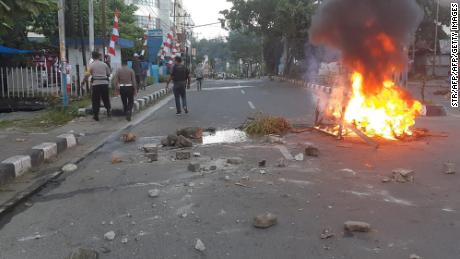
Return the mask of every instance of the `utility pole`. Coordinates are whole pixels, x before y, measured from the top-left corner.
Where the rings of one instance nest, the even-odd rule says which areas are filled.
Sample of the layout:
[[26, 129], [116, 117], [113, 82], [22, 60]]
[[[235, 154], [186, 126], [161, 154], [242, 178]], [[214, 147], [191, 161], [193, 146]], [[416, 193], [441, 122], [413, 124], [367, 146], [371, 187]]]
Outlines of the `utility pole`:
[[[85, 71], [86, 71], [87, 63], [86, 54], [86, 50], [84, 37], [84, 33], [83, 22], [81, 14], [81, 7], [80, 0], [77, 0], [78, 13], [80, 14], [78, 18], [79, 20], [80, 40], [82, 53], [83, 69]], [[78, 64], [76, 68], [76, 69], [78, 81], [77, 83], [80, 90], [82, 93], [80, 82], [80, 69]], [[89, 88], [88, 83], [86, 80], [86, 89], [88, 89]]]
[[173, 13], [173, 30], [175, 34], [176, 31], [176, 0], [174, 0]]
[[103, 51], [102, 49], [103, 55], [103, 61], [105, 61], [105, 49], [107, 36], [106, 23], [106, 0], [101, 0], [101, 9], [102, 27], [102, 41]]
[[93, 4], [93, 0], [89, 0], [88, 2], [89, 4], [88, 8], [89, 12], [89, 48], [90, 52], [93, 52], [95, 48], [94, 47], [94, 13]]
[[433, 70], [432, 75], [435, 76], [436, 76], [436, 72], [437, 48], [438, 44], [437, 43], [438, 33], [439, 15], [439, 4], [440, 6], [439, 0], [437, 0], [437, 4], [435, 26], [435, 37], [434, 48], [433, 65]]
[[68, 106], [68, 101], [66, 85], [67, 87], [67, 81], [66, 68], [67, 70], [66, 52], [65, 21], [65, 0], [59, 0], [58, 4], [58, 8], [59, 42], [60, 49], [61, 71], [61, 92], [63, 95], [63, 106], [66, 107]]

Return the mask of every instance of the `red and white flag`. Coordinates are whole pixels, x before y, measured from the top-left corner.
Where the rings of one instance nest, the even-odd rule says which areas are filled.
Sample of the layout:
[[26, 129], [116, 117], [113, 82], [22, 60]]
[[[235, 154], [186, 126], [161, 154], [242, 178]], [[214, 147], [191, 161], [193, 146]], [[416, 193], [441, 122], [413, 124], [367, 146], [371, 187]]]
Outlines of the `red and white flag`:
[[116, 9], [114, 17], [114, 23], [113, 27], [112, 34], [108, 50], [108, 53], [112, 55], [112, 56], [116, 56], [115, 43], [118, 41], [119, 37], [119, 17], [121, 13], [120, 13], [118, 9]]

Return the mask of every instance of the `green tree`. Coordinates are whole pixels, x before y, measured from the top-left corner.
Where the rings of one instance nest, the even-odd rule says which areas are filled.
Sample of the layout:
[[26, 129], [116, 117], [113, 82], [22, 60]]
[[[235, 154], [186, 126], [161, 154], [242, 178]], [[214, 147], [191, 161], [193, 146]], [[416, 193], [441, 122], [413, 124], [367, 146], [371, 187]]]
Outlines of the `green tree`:
[[439, 25], [435, 24], [437, 7], [437, 1], [429, 0], [417, 0], [418, 4], [420, 5], [424, 12], [424, 18], [417, 31], [416, 36], [416, 41], [420, 43], [428, 45], [428, 47], [433, 48], [435, 41], [435, 29], [437, 25], [438, 27], [438, 39], [447, 39], [448, 35], [443, 31], [442, 26], [450, 26], [450, 6], [441, 4], [439, 7]]
[[231, 61], [231, 57], [230, 52], [228, 48], [228, 44], [224, 38], [216, 38], [214, 39], [202, 39], [198, 41], [193, 40], [192, 44], [197, 50], [196, 63], [200, 63], [203, 62], [205, 56], [208, 56], [211, 68], [220, 71], [224, 71], [226, 63]]

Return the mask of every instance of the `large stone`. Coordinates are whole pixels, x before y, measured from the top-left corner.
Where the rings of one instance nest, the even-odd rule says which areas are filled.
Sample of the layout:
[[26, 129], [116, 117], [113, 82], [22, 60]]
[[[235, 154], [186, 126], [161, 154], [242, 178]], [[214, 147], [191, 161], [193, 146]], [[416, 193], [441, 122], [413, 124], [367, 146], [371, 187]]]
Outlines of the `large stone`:
[[344, 228], [346, 231], [353, 232], [369, 232], [371, 227], [369, 223], [358, 221], [346, 221], [344, 224]]
[[155, 144], [144, 144], [146, 145], [142, 146], [143, 151], [147, 153], [158, 153], [158, 146]]
[[228, 164], [237, 165], [241, 164], [243, 163], [243, 159], [239, 157], [234, 157], [232, 158], [228, 158], [227, 161]]
[[199, 172], [200, 170], [200, 164], [195, 162], [191, 162], [190, 164], [189, 162], [188, 169], [189, 171], [194, 172]]
[[276, 224], [277, 224], [277, 218], [274, 214], [270, 213], [267, 213], [256, 216], [254, 219], [253, 225], [257, 228], [268, 228]]
[[195, 249], [202, 252], [205, 251], [206, 248], [203, 242], [199, 239], [196, 240]]
[[305, 154], [306, 156], [317, 157], [319, 156], [319, 152], [318, 148], [317, 148], [313, 146], [310, 145], [305, 148]]
[[110, 241], [114, 240], [116, 235], [114, 231], [110, 231], [105, 234], [104, 235], [104, 239]]
[[158, 161], [158, 153], [146, 153], [145, 156], [146, 157], [149, 159], [149, 162], [153, 162]]
[[399, 169], [395, 169], [392, 171], [393, 175], [393, 179], [397, 182], [404, 183], [409, 182], [413, 182], [414, 180], [414, 170], [409, 169], [397, 168]]
[[191, 158], [191, 153], [186, 151], [177, 151], [176, 154], [176, 160], [187, 160]]
[[456, 172], [456, 164], [451, 162], [446, 162], [444, 165], [444, 172], [447, 174], [455, 174]]
[[165, 146], [175, 146], [178, 139], [178, 136], [176, 135], [168, 135], [166, 138], [161, 140], [162, 145]]
[[99, 253], [96, 251], [89, 249], [82, 248], [78, 248], [78, 249], [72, 252], [67, 258], [68, 259], [98, 259], [99, 257]]
[[151, 198], [155, 198], [159, 196], [160, 196], [160, 190], [156, 189], [151, 189], [153, 190], [149, 190], [149, 197]]
[[203, 129], [198, 127], [188, 127], [178, 130], [177, 130], [176, 134], [179, 136], [183, 136], [187, 138], [194, 139], [201, 139], [203, 136]]
[[409, 259], [421, 259], [423, 258], [415, 254], [411, 254], [409, 257]]
[[184, 148], [193, 147], [193, 142], [189, 139], [181, 135], [178, 136], [178, 137], [175, 145], [180, 148]]
[[78, 169], [77, 165], [70, 163], [62, 167], [62, 171], [67, 172], [65, 173], [76, 171]]
[[136, 141], [136, 137], [137, 138], [135, 134], [134, 136], [134, 134], [130, 132], [131, 133], [126, 133], [122, 135], [122, 140], [126, 143], [132, 142]]

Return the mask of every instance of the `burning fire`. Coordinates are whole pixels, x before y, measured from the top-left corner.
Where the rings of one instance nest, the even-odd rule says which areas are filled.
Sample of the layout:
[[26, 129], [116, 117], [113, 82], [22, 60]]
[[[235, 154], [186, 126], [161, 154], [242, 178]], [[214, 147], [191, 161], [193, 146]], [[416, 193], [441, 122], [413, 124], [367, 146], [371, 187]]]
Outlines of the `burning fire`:
[[412, 99], [405, 91], [395, 85], [393, 81], [389, 80], [383, 81], [381, 87], [376, 87], [381, 90], [376, 93], [370, 93], [366, 94], [364, 91], [364, 79], [362, 74], [358, 72], [354, 72], [351, 79], [352, 83], [352, 94], [345, 111], [344, 118], [345, 122], [352, 124], [369, 136], [380, 136], [387, 139], [395, 139], [403, 136], [412, 134], [410, 127], [415, 124], [415, 117], [420, 114], [422, 107], [421, 103]]

